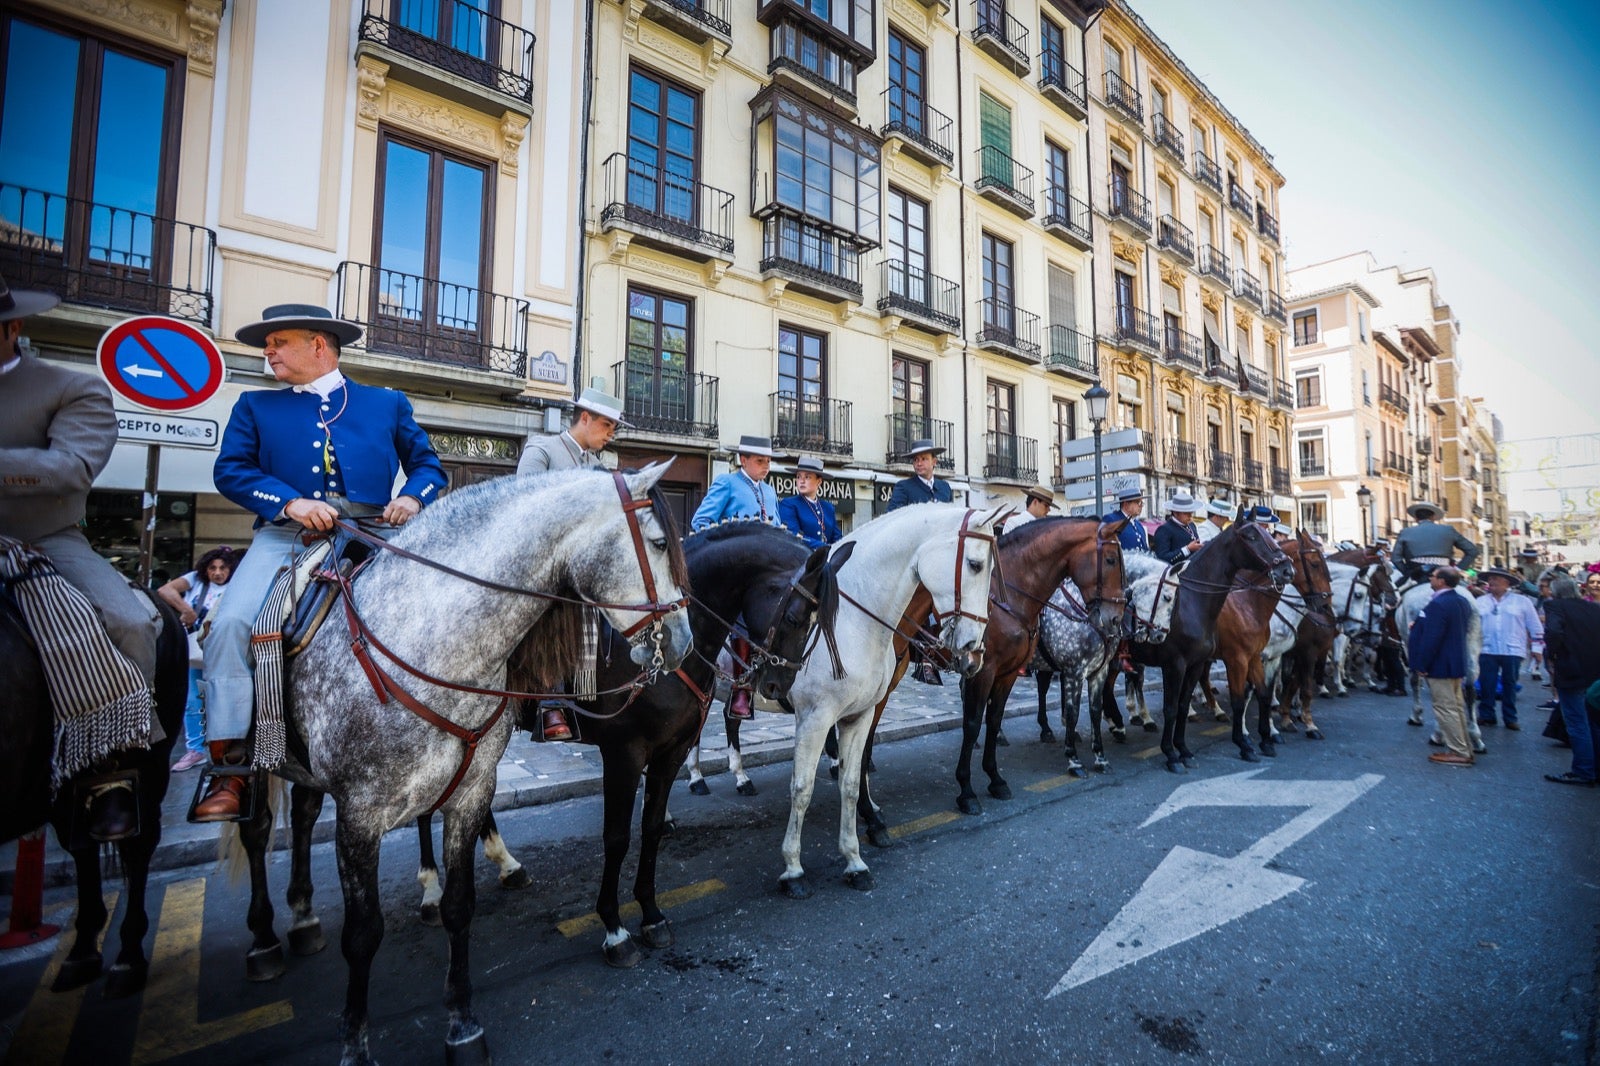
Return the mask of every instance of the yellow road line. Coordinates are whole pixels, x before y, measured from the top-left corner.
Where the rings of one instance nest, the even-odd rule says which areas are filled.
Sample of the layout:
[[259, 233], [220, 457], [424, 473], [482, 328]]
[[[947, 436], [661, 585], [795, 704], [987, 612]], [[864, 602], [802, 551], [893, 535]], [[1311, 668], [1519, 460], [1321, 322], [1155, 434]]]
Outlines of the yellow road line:
[[1024, 786], [1027, 791], [1039, 793], [1052, 790], [1080, 779], [1069, 773], [1049, 778]]
[[1146, 759], [1162, 754], [1162, 749], [1158, 746], [1153, 746], [1132, 753], [1132, 757], [1139, 759]]
[[[714, 878], [660, 893], [657, 898], [658, 905], [665, 908], [679, 905], [703, 898], [726, 889], [726, 883]], [[597, 913], [590, 913], [557, 923], [556, 929], [569, 939], [583, 933], [604, 928], [603, 923]], [[620, 908], [620, 915], [623, 920], [639, 917], [642, 911], [637, 901], [627, 903]]]
[[141, 1005], [132, 1058], [134, 1065], [153, 1063], [293, 1020], [293, 1006], [285, 999], [205, 1022], [199, 1020], [200, 958], [206, 880], [197, 878], [171, 884], [165, 892], [151, 958], [150, 980]]
[[947, 824], [961, 817], [958, 813], [951, 811], [945, 811], [928, 815], [890, 828], [889, 833], [892, 839], [898, 839]]
[[[38, 1066], [60, 1062], [65, 1054], [86, 992], [93, 984], [60, 994], [49, 991], [77, 934], [71, 923], [76, 911], [71, 905], [64, 905], [46, 916], [54, 921], [66, 923], [58, 935], [58, 944], [38, 983], [9, 1046], [5, 1062]], [[113, 891], [104, 896], [109, 923], [116, 915], [119, 892]], [[104, 936], [103, 929], [95, 944], [98, 951]]]
[[1215, 737], [1230, 734], [1232, 726], [1226, 725], [1219, 725], [1213, 728], [1202, 731], [1201, 735], [1209, 737]]

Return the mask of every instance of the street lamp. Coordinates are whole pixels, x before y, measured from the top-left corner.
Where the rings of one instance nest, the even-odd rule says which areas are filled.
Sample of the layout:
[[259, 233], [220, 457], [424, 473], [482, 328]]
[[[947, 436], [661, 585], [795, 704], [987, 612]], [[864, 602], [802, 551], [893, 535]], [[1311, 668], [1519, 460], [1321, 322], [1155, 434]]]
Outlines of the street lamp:
[[1369, 517], [1373, 493], [1362, 483], [1358, 489], [1356, 494], [1361, 513], [1361, 519], [1363, 546], [1370, 545], [1374, 539], [1371, 529]]
[[1093, 514], [1097, 517], [1101, 515], [1104, 500], [1102, 476], [1102, 431], [1108, 412], [1109, 393], [1097, 380], [1084, 395], [1093, 429], [1094, 446], [1095, 498]]

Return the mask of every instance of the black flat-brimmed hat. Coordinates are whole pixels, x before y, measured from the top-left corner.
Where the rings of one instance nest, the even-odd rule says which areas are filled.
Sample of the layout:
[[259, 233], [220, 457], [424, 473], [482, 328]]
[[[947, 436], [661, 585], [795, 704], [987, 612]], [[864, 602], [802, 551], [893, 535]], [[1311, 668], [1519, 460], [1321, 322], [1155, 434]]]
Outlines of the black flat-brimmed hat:
[[330, 333], [337, 337], [341, 345], [350, 345], [361, 338], [364, 329], [354, 322], [335, 318], [329, 310], [320, 306], [304, 304], [283, 304], [264, 308], [262, 320], [245, 325], [236, 331], [235, 336], [241, 342], [256, 348], [265, 348], [267, 335], [280, 330], [304, 330]]
[[0, 322], [7, 322], [25, 318], [49, 310], [60, 303], [61, 297], [55, 293], [41, 290], [10, 289], [4, 279], [0, 277]]
[[946, 450], [944, 447], [938, 446], [930, 437], [914, 440], [905, 453], [908, 459], [924, 453], [935, 455], [943, 454]]
[[1492, 567], [1479, 571], [1479, 577], [1485, 579], [1492, 577], [1501, 577], [1514, 584], [1519, 584], [1523, 578], [1501, 567]]

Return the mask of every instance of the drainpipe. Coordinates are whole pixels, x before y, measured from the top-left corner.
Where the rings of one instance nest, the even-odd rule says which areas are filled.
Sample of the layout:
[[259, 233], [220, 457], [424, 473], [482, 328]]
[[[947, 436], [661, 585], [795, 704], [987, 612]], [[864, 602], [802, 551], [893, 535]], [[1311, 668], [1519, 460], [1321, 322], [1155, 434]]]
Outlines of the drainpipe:
[[[964, 142], [965, 110], [960, 17], [960, 3], [954, 3], [953, 8], [956, 32], [955, 49], [958, 100], [956, 125], [958, 182], [961, 191], [959, 201], [960, 261], [964, 272], [969, 261], [967, 256], [966, 193], [964, 178], [965, 156]], [[963, 474], [970, 483], [971, 475], [970, 401], [969, 354], [963, 335], [962, 372], [962, 402], [961, 422], [963, 438]]]
[[588, 205], [589, 143], [592, 121], [594, 30], [595, 4], [587, 4], [585, 17], [584, 80], [581, 116], [579, 191], [580, 203], [576, 224], [578, 255], [575, 278], [576, 282], [572, 387], [574, 399], [580, 394], [584, 386], [583, 351], [587, 279], [587, 249], [586, 216]]
[[[1091, 291], [1090, 314], [1090, 335], [1095, 346], [1095, 366], [1096, 380], [1101, 382], [1103, 387], [1104, 378], [1100, 368], [1098, 321], [1097, 275], [1099, 266], [1092, 241], [1090, 256], [1090, 277]], [[1084, 150], [1086, 183], [1086, 202], [1090, 207], [1090, 218], [1092, 224], [1093, 216], [1092, 202], [1095, 183], [1092, 161], [1092, 131], [1086, 113]], [[1085, 78], [1085, 96], [1087, 105], [1090, 98], [1090, 86], [1088, 73], [1087, 54], [1090, 29], [1103, 12], [1103, 8], [1085, 23], [1081, 37], [1082, 45], [1081, 63]], [[1102, 501], [1097, 495], [1094, 509], [1097, 517]]]

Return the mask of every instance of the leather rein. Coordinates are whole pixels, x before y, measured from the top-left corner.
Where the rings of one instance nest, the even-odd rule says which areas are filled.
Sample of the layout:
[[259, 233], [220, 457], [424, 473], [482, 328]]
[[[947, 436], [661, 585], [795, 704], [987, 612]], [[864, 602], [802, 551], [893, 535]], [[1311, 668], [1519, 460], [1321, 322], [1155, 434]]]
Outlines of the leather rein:
[[[987, 627], [988, 615], [979, 616], [961, 609], [961, 596], [966, 542], [968, 538], [986, 541], [991, 545], [994, 567], [998, 571], [1000, 564], [995, 534], [974, 532], [969, 529], [970, 520], [975, 511], [970, 509], [965, 512], [957, 537], [954, 582], [954, 608], [946, 612], [933, 611], [935, 626], [942, 626], [946, 619], [965, 617]], [[941, 642], [933, 635], [925, 636], [927, 631], [919, 624], [912, 635], [903, 632], [897, 624], [892, 624], [865, 606], [841, 588], [839, 596], [878, 624], [917, 648], [926, 655], [937, 650]]]
[[[1073, 621], [1091, 624], [1090, 608], [1107, 603], [1127, 605], [1129, 600], [1124, 596], [1111, 597], [1104, 594], [1106, 561], [1109, 549], [1115, 545], [1120, 551], [1120, 543], [1113, 538], [1100, 537], [1097, 532], [1096, 545], [1096, 566], [1094, 596], [1078, 600], [1065, 580], [1056, 589], [1066, 601], [1066, 607], [1054, 603], [1054, 597], [1042, 599], [1002, 578], [1004, 588], [1046, 609], [1052, 610]], [[991, 601], [1021, 622], [1020, 616], [1010, 605], [991, 594]], [[1028, 627], [1031, 636], [1037, 627], [1037, 621], [1033, 627]]]

